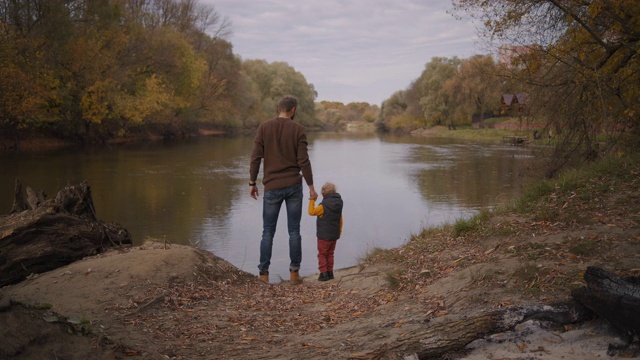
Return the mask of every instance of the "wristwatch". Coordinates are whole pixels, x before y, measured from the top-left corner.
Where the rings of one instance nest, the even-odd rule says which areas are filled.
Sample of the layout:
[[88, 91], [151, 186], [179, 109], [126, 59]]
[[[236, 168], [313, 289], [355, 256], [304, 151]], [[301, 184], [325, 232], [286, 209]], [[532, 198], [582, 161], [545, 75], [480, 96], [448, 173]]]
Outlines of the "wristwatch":
[[255, 186], [258, 184], [256, 182], [250, 183], [252, 182], [249, 182], [249, 186]]

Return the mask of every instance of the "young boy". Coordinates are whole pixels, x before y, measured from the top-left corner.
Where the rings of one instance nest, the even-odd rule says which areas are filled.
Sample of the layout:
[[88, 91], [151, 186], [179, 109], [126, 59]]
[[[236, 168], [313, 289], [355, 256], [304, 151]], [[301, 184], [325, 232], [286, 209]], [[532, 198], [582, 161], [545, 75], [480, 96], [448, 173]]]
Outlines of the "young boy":
[[333, 279], [334, 253], [337, 241], [341, 235], [343, 224], [342, 210], [343, 208], [343, 201], [340, 194], [336, 192], [336, 188], [333, 183], [327, 182], [322, 186], [321, 193], [324, 199], [316, 208], [315, 203], [317, 196], [310, 198], [308, 213], [312, 216], [317, 216], [316, 224], [317, 228], [317, 234], [318, 260], [320, 274], [318, 280], [325, 281]]

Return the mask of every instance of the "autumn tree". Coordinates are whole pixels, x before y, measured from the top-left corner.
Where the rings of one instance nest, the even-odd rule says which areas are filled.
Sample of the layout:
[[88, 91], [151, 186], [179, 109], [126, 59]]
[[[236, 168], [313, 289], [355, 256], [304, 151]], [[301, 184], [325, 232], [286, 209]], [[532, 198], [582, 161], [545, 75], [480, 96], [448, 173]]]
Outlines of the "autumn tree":
[[506, 61], [511, 68], [513, 76], [530, 87], [529, 106], [538, 117], [546, 119], [548, 134], [555, 138], [554, 157], [549, 169], [550, 177], [561, 167], [571, 162], [596, 159], [602, 153], [636, 150], [640, 141], [640, 79], [640, 59], [638, 55], [640, 40], [640, 8], [635, 0], [589, 0], [585, 1], [565, 0], [498, 0], [494, 1], [454, 0], [455, 8], [463, 14], [479, 18], [484, 25], [485, 38], [504, 46], [516, 46]]
[[406, 98], [407, 90], [400, 90], [392, 94], [390, 98], [384, 100], [381, 106], [381, 113], [380, 120], [378, 124], [379, 129], [385, 131], [402, 131], [407, 132], [416, 129], [420, 120], [420, 118], [414, 116], [407, 112], [409, 105]]
[[80, 142], [101, 142], [126, 134], [132, 129], [143, 127], [159, 128], [168, 135], [174, 136], [189, 129], [193, 123], [208, 123], [217, 126], [241, 126], [235, 118], [234, 101], [238, 96], [240, 63], [233, 54], [231, 45], [222, 38], [229, 33], [229, 23], [218, 15], [212, 7], [200, 5], [194, 0], [60, 0], [56, 1], [34, 0], [0, 0], [0, 64], [4, 70], [0, 82], [0, 125], [6, 133], [15, 133], [19, 130], [45, 129], [62, 137]]
[[345, 105], [340, 102], [323, 101], [316, 103], [316, 114], [318, 118], [321, 122], [330, 126], [338, 126], [345, 122]]
[[51, 70], [44, 66], [44, 60], [42, 54], [37, 50], [41, 42], [37, 39], [30, 39], [20, 38], [16, 30], [0, 24], [0, 68], [2, 72], [0, 79], [0, 132], [11, 138], [16, 142], [15, 146], [19, 145], [19, 131], [37, 126], [38, 123], [45, 123], [52, 119], [53, 115], [48, 112], [49, 103], [57, 101], [52, 89], [56, 86], [57, 80]]
[[42, 1], [19, 2], [15, 1], [1, 0], [0, 5], [0, 67], [2, 75], [0, 77], [0, 132], [14, 139], [15, 146], [19, 146], [19, 133], [28, 129], [41, 128], [46, 124], [55, 120], [56, 114], [49, 112], [50, 104], [56, 103], [58, 99], [54, 90], [58, 83], [55, 73], [47, 63], [47, 56], [41, 49], [46, 45], [42, 33], [37, 31], [38, 23], [41, 17]]
[[343, 102], [322, 101], [316, 104], [316, 114], [320, 122], [327, 125], [342, 127], [352, 122], [365, 121], [363, 122], [373, 123], [379, 115], [379, 107], [365, 102], [352, 102], [345, 105]]

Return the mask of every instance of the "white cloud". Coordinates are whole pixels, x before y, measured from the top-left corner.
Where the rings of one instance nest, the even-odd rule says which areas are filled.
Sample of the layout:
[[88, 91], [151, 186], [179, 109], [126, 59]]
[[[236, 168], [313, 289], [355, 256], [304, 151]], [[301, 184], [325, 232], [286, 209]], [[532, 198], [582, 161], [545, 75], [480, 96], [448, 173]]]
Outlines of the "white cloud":
[[218, 13], [231, 21], [233, 33], [229, 39], [234, 47], [234, 53], [245, 59], [260, 59], [286, 62], [304, 75], [308, 82], [313, 84], [318, 94], [318, 99], [344, 102], [363, 101], [378, 105], [396, 91], [404, 89], [421, 74], [425, 64], [433, 57], [467, 57], [480, 52], [474, 45], [476, 40], [475, 27], [472, 23], [456, 20], [447, 11], [450, 7], [450, 0], [344, 0], [295, 0], [200, 0], [204, 4], [213, 5]]

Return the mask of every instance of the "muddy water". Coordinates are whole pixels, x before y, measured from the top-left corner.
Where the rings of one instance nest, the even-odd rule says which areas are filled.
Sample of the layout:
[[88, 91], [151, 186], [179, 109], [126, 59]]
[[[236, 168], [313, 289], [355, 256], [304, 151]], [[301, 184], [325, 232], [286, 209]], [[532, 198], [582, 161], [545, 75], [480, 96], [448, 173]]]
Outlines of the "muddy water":
[[[6, 213], [11, 209], [14, 178], [19, 177], [23, 183], [53, 196], [65, 184], [87, 180], [91, 187], [98, 216], [102, 220], [120, 223], [130, 230], [136, 245], [152, 238], [183, 244], [191, 244], [210, 251], [248, 272], [256, 273], [259, 254], [262, 202], [251, 199], [248, 194], [248, 168], [252, 137], [210, 137], [182, 143], [114, 147], [109, 149], [20, 154], [2, 154], [0, 158], [0, 212]], [[402, 245], [410, 236], [425, 227], [436, 226], [475, 214], [482, 208], [491, 208], [508, 202], [519, 194], [526, 178], [521, 174], [531, 160], [529, 149], [501, 144], [477, 144], [456, 140], [385, 136], [366, 134], [310, 133], [309, 147], [317, 189], [326, 181], [335, 182], [344, 200], [345, 229], [336, 249], [336, 268], [354, 265], [371, 249], [377, 247], [388, 248]], [[302, 275], [317, 272], [315, 240], [315, 219], [307, 215], [305, 207], [302, 222], [303, 248]], [[273, 277], [288, 276], [288, 255], [284, 208], [275, 239], [271, 270]], [[305, 200], [309, 193], [305, 187]]]

